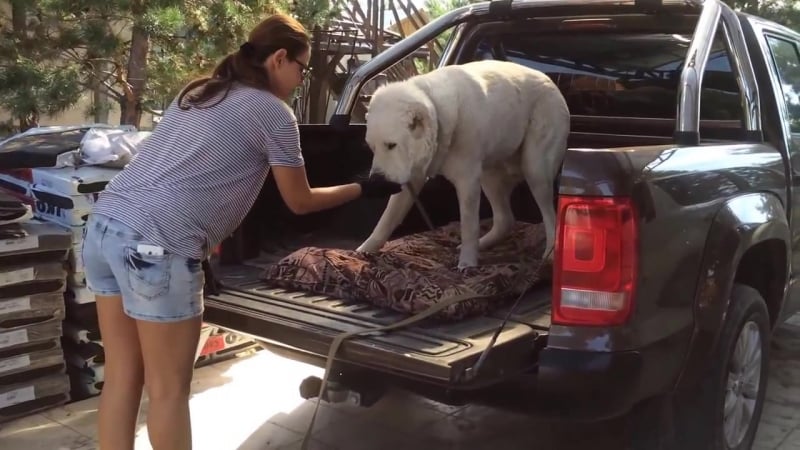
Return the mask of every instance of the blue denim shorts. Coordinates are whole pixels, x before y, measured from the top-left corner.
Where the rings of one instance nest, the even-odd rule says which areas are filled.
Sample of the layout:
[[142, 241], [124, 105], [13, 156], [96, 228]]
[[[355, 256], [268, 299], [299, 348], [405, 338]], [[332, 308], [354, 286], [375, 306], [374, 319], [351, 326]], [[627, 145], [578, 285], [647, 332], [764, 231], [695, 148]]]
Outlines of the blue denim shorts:
[[152, 245], [142, 235], [120, 222], [105, 216], [91, 214], [85, 226], [82, 250], [87, 286], [96, 296], [122, 296], [123, 309], [129, 317], [142, 321], [171, 322], [192, 318], [203, 314], [203, 290], [205, 277], [200, 260], [186, 258], [166, 251], [161, 255], [143, 254], [136, 250], [141, 244]]

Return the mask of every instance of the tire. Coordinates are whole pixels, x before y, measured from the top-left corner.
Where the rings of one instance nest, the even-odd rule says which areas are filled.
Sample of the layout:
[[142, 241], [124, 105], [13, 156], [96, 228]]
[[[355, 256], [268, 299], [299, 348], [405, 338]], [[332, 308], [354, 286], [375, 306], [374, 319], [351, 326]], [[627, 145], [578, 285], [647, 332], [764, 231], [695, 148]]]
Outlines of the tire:
[[[636, 450], [664, 450], [669, 449], [692, 450], [750, 450], [754, 441], [763, 408], [767, 385], [769, 353], [770, 323], [766, 303], [756, 289], [736, 283], [732, 288], [730, 305], [717, 346], [716, 356], [700, 384], [692, 389], [672, 395], [659, 397], [646, 401], [635, 410], [631, 422], [633, 426], [632, 448]], [[751, 411], [746, 425], [726, 429], [726, 424], [731, 425], [729, 412], [726, 422], [725, 405], [730, 383], [729, 407], [749, 406], [739, 412]], [[760, 358], [742, 359], [736, 350], [740, 338], [749, 338], [754, 345], [749, 348], [760, 351]], [[736, 369], [742, 361], [750, 362], [749, 378], [741, 382], [742, 377]], [[740, 345], [748, 343], [743, 340]]]
[[[766, 304], [759, 292], [749, 286], [734, 284], [731, 294], [730, 305], [717, 348], [717, 357], [713, 360], [710, 369], [696, 391], [679, 396], [675, 409], [676, 438], [681, 449], [724, 450], [750, 450], [754, 442], [764, 404], [768, 375], [770, 324], [769, 315]], [[746, 424], [742, 423], [737, 426], [733, 421], [734, 413], [740, 413]], [[746, 371], [740, 370], [744, 364]]]

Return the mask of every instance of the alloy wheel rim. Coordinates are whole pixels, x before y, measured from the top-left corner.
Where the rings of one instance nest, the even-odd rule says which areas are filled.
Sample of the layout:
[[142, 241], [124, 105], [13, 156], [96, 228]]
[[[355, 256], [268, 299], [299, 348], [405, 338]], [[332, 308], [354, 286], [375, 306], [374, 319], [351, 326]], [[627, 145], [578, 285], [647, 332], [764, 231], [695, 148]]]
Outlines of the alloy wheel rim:
[[761, 349], [762, 339], [758, 325], [752, 321], [747, 321], [740, 332], [729, 362], [723, 413], [723, 419], [724, 435], [728, 448], [736, 448], [741, 444], [751, 426], [754, 416], [760, 386], [762, 353]]

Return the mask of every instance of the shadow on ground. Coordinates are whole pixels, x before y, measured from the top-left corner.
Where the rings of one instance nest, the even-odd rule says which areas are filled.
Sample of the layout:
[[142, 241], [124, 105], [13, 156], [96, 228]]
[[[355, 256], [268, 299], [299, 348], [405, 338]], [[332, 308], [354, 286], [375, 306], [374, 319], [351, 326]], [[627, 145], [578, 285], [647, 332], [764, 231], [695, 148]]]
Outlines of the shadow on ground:
[[[408, 449], [415, 450], [500, 449], [574, 450], [578, 449], [619, 450], [627, 448], [628, 424], [627, 418], [598, 423], [575, 425], [550, 423], [481, 406], [453, 407], [432, 402], [420, 397], [398, 391], [389, 393], [371, 408], [360, 408], [355, 406], [322, 404], [314, 427], [310, 449], [371, 450], [381, 448], [388, 450]], [[772, 347], [772, 360], [767, 401], [754, 450], [800, 448], [800, 432], [793, 431], [800, 426], [800, 319], [794, 318], [775, 331]], [[238, 446], [238, 450], [299, 449], [314, 408], [314, 402], [307, 400], [288, 412], [276, 413], [263, 423]], [[313, 373], [307, 372], [297, 380], [281, 380], [284, 389], [293, 390], [296, 396], [300, 380]], [[793, 440], [797, 440], [797, 447], [792, 447]]]

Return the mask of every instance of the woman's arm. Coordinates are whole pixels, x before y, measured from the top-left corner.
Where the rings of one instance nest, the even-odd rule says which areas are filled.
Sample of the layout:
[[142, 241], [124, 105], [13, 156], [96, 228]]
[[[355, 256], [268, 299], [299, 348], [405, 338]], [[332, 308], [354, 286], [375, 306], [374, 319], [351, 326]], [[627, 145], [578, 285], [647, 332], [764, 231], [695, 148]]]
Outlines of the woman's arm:
[[361, 186], [357, 183], [326, 187], [310, 188], [304, 166], [297, 167], [273, 166], [271, 169], [281, 196], [286, 204], [293, 213], [300, 215], [336, 207], [359, 197], [362, 193]]
[[375, 198], [384, 198], [402, 191], [402, 186], [377, 176], [355, 183], [328, 187], [310, 188], [308, 183], [304, 166], [297, 167], [279, 166], [273, 166], [272, 170], [280, 193], [284, 201], [294, 214], [305, 214], [335, 207], [355, 199], [361, 196]]

